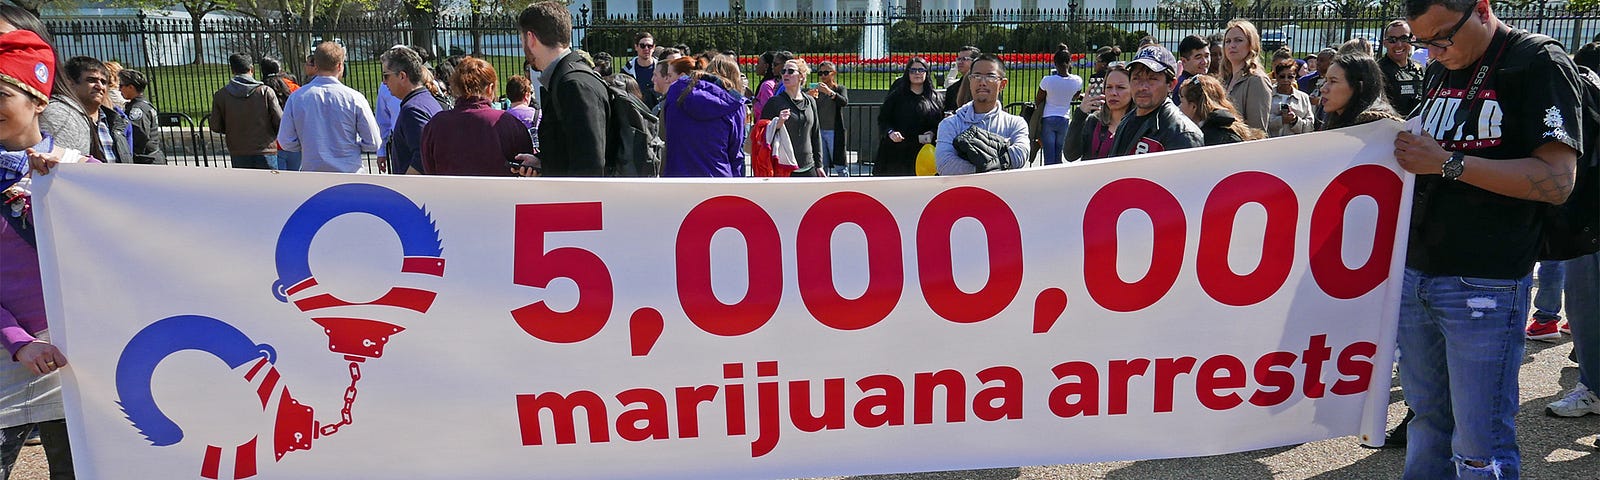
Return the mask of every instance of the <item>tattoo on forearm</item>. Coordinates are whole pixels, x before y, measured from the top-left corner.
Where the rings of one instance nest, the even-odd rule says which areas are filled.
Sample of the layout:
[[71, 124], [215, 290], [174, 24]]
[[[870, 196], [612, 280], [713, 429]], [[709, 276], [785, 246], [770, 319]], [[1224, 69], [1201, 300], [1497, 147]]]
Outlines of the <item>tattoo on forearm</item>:
[[1575, 175], [1573, 171], [1546, 164], [1544, 164], [1546, 171], [1541, 174], [1527, 174], [1530, 185], [1528, 198], [1551, 203], [1562, 203], [1569, 196], [1574, 186]]

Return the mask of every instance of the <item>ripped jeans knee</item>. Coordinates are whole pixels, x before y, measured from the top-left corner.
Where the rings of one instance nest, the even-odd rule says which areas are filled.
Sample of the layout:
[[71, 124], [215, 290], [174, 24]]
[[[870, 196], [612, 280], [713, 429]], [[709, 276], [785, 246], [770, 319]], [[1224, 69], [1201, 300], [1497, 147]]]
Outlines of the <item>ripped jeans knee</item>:
[[1452, 459], [1456, 466], [1457, 478], [1466, 479], [1501, 479], [1503, 463], [1498, 459], [1491, 458], [1487, 460], [1469, 459], [1456, 454]]

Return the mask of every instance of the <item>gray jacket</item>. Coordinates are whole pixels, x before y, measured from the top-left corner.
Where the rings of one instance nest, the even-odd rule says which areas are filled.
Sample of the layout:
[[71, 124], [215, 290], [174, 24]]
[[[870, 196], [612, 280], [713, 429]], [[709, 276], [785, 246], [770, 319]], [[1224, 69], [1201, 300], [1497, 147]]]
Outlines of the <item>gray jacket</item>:
[[[54, 94], [40, 120], [41, 130], [51, 135], [56, 146], [73, 149], [103, 161], [112, 162], [113, 158], [105, 152], [103, 146], [98, 140], [98, 127], [90, 121], [82, 105], [68, 94]], [[108, 107], [101, 107], [99, 114], [107, 124], [112, 140], [115, 163], [134, 163], [134, 159], [126, 132], [128, 128], [127, 120], [119, 113]]]
[[90, 130], [85, 111], [79, 102], [67, 93], [57, 93], [51, 96], [50, 102], [40, 117], [40, 128], [53, 137], [55, 145], [59, 148], [68, 148], [87, 154], [91, 152], [91, 145], [96, 135]]

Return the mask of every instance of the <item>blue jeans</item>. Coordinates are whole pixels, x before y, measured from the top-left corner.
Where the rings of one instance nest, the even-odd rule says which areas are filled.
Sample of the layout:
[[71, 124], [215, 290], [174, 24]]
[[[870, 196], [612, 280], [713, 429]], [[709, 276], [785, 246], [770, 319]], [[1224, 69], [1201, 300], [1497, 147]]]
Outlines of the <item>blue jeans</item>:
[[277, 170], [290, 171], [299, 171], [301, 164], [301, 152], [283, 150], [279, 150], [277, 157], [278, 163], [273, 167]]
[[[1524, 354], [1524, 320], [1529, 307], [1530, 275], [1517, 279], [1494, 279], [1429, 275], [1410, 268], [1405, 270], [1399, 322], [1400, 372], [1406, 400], [1417, 415], [1408, 428], [1407, 454], [1403, 477], [1407, 479], [1491, 478], [1518, 479], [1521, 455], [1516, 440], [1514, 418], [1518, 410], [1518, 374]], [[1477, 468], [1466, 462], [1481, 463]]]
[[0, 479], [9, 479], [16, 460], [26, 440], [34, 430], [38, 429], [49, 468], [49, 479], [54, 480], [72, 480], [75, 476], [65, 420], [54, 420], [44, 422], [15, 426], [0, 430]]
[[1536, 282], [1538, 287], [1533, 300], [1533, 318], [1542, 323], [1559, 320], [1562, 304], [1562, 296], [1565, 273], [1565, 261], [1542, 261], [1537, 264]]
[[824, 167], [832, 173], [842, 170], [848, 167], [844, 164], [844, 159], [834, 159], [834, 148], [837, 130], [820, 130], [821, 146], [821, 155]]
[[1592, 381], [1600, 377], [1600, 297], [1600, 254], [1591, 254], [1565, 261], [1566, 277], [1565, 285], [1568, 321], [1572, 332], [1575, 358], [1579, 366], [1579, 380], [1590, 389], [1600, 393], [1600, 385]]
[[1064, 117], [1051, 116], [1042, 118], [1041, 123], [1040, 141], [1042, 145], [1043, 165], [1052, 165], [1062, 163], [1063, 150], [1069, 123], [1068, 118]]
[[273, 169], [277, 163], [277, 155], [230, 155], [233, 168], [260, 169]]

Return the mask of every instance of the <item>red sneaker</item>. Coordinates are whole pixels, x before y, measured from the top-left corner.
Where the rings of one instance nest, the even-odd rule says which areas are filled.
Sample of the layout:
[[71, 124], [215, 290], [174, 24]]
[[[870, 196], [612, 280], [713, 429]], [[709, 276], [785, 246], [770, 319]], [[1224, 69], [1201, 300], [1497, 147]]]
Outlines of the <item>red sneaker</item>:
[[1562, 334], [1559, 329], [1557, 321], [1542, 322], [1536, 319], [1532, 319], [1526, 329], [1525, 335], [1528, 340], [1537, 340], [1550, 342], [1554, 342], [1560, 339]]
[[1560, 333], [1568, 335], [1572, 334], [1569, 321], [1562, 321], [1558, 329]]

